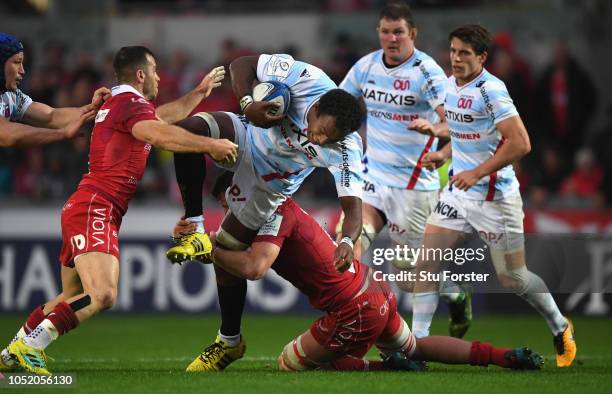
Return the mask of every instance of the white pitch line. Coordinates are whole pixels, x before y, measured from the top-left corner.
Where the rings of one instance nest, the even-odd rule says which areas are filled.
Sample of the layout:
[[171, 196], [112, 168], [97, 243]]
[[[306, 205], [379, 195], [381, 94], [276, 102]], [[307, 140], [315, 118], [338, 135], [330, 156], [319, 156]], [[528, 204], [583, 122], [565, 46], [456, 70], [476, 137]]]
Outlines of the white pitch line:
[[[194, 357], [162, 357], [160, 358], [146, 358], [130, 359], [108, 358], [89, 358], [65, 359], [55, 358], [55, 361], [61, 363], [70, 363], [74, 362], [83, 363], [115, 363], [125, 361], [145, 363], [162, 362], [175, 362], [192, 361]], [[276, 361], [277, 357], [267, 357], [263, 356], [259, 357], [247, 356], [239, 360], [250, 361]]]

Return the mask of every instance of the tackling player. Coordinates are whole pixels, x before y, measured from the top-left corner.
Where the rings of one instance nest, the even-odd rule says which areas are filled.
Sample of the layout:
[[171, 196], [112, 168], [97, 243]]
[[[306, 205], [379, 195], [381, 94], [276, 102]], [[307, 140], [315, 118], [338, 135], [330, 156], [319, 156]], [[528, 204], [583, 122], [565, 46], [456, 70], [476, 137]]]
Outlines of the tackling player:
[[112, 97], [106, 101], [97, 114], [91, 140], [88, 173], [84, 175], [76, 191], [63, 206], [61, 218], [63, 244], [60, 257], [61, 264], [62, 294], [34, 310], [7, 349], [2, 352], [0, 366], [5, 370], [15, 369], [17, 365], [32, 373], [48, 375], [44, 349], [52, 342], [95, 314], [112, 307], [116, 300], [119, 275], [119, 259], [118, 234], [123, 217], [142, 177], [152, 145], [172, 151], [209, 153], [215, 160], [232, 159], [236, 153], [235, 145], [227, 140], [217, 140], [195, 135], [172, 124], [186, 117], [200, 101], [208, 96], [213, 88], [219, 86], [225, 72], [221, 66], [210, 72], [195, 89], [179, 99], [155, 109], [151, 101], [157, 96], [159, 79], [154, 54], [144, 46], [122, 47], [116, 54], [113, 64], [119, 85], [112, 89]]
[[[426, 221], [436, 203], [440, 187], [438, 172], [434, 169], [423, 168], [421, 161], [424, 155], [438, 148], [438, 137], [448, 140], [448, 132], [444, 122], [444, 101], [446, 94], [446, 76], [443, 70], [429, 55], [415, 48], [417, 30], [410, 7], [404, 3], [390, 3], [380, 12], [377, 30], [381, 48], [361, 58], [350, 70], [340, 86], [356, 97], [367, 110], [366, 125], [367, 136], [363, 170], [364, 183], [363, 192], [363, 227], [361, 236], [356, 246], [356, 258], [367, 250], [376, 235], [387, 225], [392, 242], [416, 249], [421, 247]], [[451, 318], [449, 326], [450, 336], [464, 337], [471, 321], [471, 293], [448, 280], [441, 284], [441, 295], [449, 304]], [[393, 263], [399, 268], [415, 267], [413, 260]], [[413, 282], [397, 282], [404, 291], [412, 291]]]
[[[316, 221], [289, 198], [280, 206], [271, 219], [258, 233], [248, 251], [231, 251], [221, 248], [213, 248], [213, 263], [238, 276], [250, 280], [261, 279], [270, 267], [309, 297], [312, 306], [327, 313], [316, 320], [309, 329], [286, 345], [278, 359], [279, 369], [290, 371], [300, 371], [317, 368], [360, 371], [395, 370], [420, 370], [424, 366], [411, 360], [487, 366], [491, 364], [513, 369], [540, 369], [543, 361], [539, 355], [525, 348], [514, 349], [502, 349], [477, 341], [470, 342], [450, 337], [431, 337], [415, 339], [406, 323], [397, 312], [397, 301], [386, 282], [374, 280], [370, 268], [355, 259], [347, 264], [336, 262], [334, 255], [336, 244]], [[230, 178], [221, 176], [215, 186], [216, 196], [223, 207], [227, 209], [224, 190], [229, 187]], [[384, 361], [369, 361], [363, 358], [373, 344], [387, 356]], [[195, 226], [183, 220], [177, 226], [176, 233], [195, 230]], [[210, 354], [222, 351], [222, 345], [217, 343], [207, 349]], [[187, 371], [197, 371], [198, 358], [188, 367]], [[218, 370], [229, 364], [229, 360], [223, 360]]]
[[2, 69], [0, 76], [0, 147], [41, 145], [75, 137], [85, 122], [91, 119], [102, 104], [110, 95], [110, 91], [106, 88], [97, 89], [92, 99], [92, 103], [79, 108], [53, 108], [43, 103], [35, 102], [18, 88], [25, 74], [23, 65], [24, 57], [24, 49], [22, 44], [12, 35], [0, 31], [0, 65]]
[[[360, 136], [354, 132], [359, 126], [362, 116], [357, 100], [345, 91], [338, 89], [331, 79], [320, 69], [286, 55], [265, 55], [242, 57], [233, 61], [230, 66], [234, 93], [241, 98], [241, 107], [247, 119], [227, 112], [200, 113], [180, 123], [188, 130], [215, 138], [224, 137], [234, 141], [240, 147], [236, 165], [224, 167], [235, 173], [227, 200], [230, 209], [217, 236], [217, 243], [230, 250], [243, 250], [248, 247], [261, 227], [287, 197], [293, 194], [315, 167], [325, 167], [333, 174], [340, 203], [346, 218], [342, 231], [342, 240], [335, 250], [335, 260], [344, 262], [353, 260], [352, 244], [359, 237], [361, 226], [361, 183], [358, 171], [362, 157], [362, 146]], [[205, 356], [193, 368], [200, 370], [216, 370], [244, 354], [244, 341], [240, 333], [241, 318], [247, 290], [246, 280], [234, 277], [216, 266], [215, 270], [222, 321], [218, 336], [213, 345], [222, 344], [221, 352], [204, 352]], [[197, 224], [197, 232], [182, 238], [178, 244], [167, 252], [168, 258], [175, 263], [210, 255], [211, 245], [204, 231], [202, 212], [202, 189], [205, 172], [204, 158], [200, 155], [181, 155], [174, 155], [177, 180], [182, 194], [186, 219]], [[286, 117], [269, 115], [267, 111], [277, 104], [266, 102], [254, 102], [250, 94], [255, 81], [279, 81], [289, 86], [291, 93], [291, 105]]]
[[[452, 142], [438, 152], [426, 154], [422, 164], [431, 168], [439, 166], [452, 156], [449, 185], [444, 189], [426, 227], [424, 249], [443, 249], [457, 245], [465, 234], [476, 230], [490, 248], [493, 264], [501, 284], [525, 300], [544, 317], [553, 334], [558, 368], [571, 366], [576, 354], [572, 323], [563, 316], [543, 280], [526, 267], [524, 246], [522, 201], [517, 180], [511, 164], [527, 154], [531, 149], [528, 133], [502, 81], [489, 73], [483, 67], [491, 41], [489, 31], [478, 25], [465, 25], [452, 31], [449, 35], [452, 71], [445, 103], [445, 114]], [[438, 302], [438, 283], [417, 281], [414, 288], [413, 325], [415, 336], [422, 337], [428, 335], [432, 318]], [[421, 277], [420, 272], [440, 272], [441, 261], [420, 259], [417, 264], [417, 277]]]

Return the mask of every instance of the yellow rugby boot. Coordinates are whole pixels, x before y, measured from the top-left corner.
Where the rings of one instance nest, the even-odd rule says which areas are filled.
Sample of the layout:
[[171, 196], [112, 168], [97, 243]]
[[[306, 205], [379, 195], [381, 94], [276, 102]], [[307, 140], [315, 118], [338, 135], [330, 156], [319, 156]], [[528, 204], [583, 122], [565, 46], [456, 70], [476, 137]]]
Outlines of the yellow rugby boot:
[[212, 245], [207, 234], [203, 233], [198, 233], [194, 233], [183, 236], [179, 239], [176, 245], [168, 249], [166, 253], [167, 258], [173, 263], [181, 263], [187, 260], [197, 260], [203, 262], [210, 262], [209, 260], [211, 256], [212, 249]]
[[224, 370], [228, 365], [244, 356], [246, 349], [246, 345], [242, 335], [239, 343], [237, 346], [231, 347], [226, 344], [217, 336], [214, 342], [205, 349], [186, 369], [187, 372], [219, 372]]
[[34, 348], [25, 344], [23, 339], [19, 339], [8, 346], [8, 351], [18, 364], [22, 368], [26, 371], [38, 375], [52, 375], [47, 369], [47, 357], [44, 350]]

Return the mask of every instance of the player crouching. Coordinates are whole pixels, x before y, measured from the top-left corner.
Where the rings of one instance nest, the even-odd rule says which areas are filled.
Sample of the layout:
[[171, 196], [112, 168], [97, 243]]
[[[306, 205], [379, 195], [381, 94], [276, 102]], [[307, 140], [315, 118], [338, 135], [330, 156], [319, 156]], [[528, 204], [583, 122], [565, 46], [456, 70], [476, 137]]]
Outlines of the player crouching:
[[[326, 315], [316, 320], [309, 329], [285, 346], [278, 360], [280, 370], [297, 371], [321, 368], [348, 371], [406, 370], [423, 370], [423, 361], [486, 366], [491, 364], [514, 369], [540, 369], [543, 363], [542, 357], [526, 348], [513, 349], [499, 348], [477, 341], [471, 342], [451, 337], [437, 336], [416, 339], [397, 310], [397, 301], [387, 282], [374, 280], [370, 268], [358, 261], [333, 263], [336, 245], [322, 227], [292, 200], [288, 199], [275, 213], [275, 219], [271, 220], [262, 228], [249, 249], [244, 251], [232, 251], [214, 247], [212, 256], [216, 265], [234, 275], [251, 280], [261, 279], [270, 267], [309, 297], [310, 302], [315, 308], [325, 311]], [[218, 340], [188, 366], [187, 371], [220, 371], [244, 354], [244, 341], [237, 347], [229, 347]], [[363, 358], [374, 344], [385, 356], [384, 361], [370, 361]], [[177, 226], [175, 233], [192, 231], [194, 225], [182, 220]], [[224, 206], [224, 192], [215, 194]], [[216, 234], [210, 233], [214, 245]], [[226, 190], [216, 185], [215, 190]]]

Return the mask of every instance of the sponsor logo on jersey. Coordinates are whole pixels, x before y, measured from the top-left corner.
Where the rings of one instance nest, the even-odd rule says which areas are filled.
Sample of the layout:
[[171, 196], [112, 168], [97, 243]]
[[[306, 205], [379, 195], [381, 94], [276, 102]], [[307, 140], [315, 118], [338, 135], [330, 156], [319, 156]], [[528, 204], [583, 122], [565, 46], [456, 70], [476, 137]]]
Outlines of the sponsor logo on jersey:
[[310, 78], [311, 76], [307, 69], [305, 68], [301, 74], [300, 73], [300, 78]]
[[434, 213], [435, 212], [442, 215], [452, 219], [457, 219], [458, 217], [458, 213], [457, 209], [446, 203], [439, 201], [434, 209]]
[[411, 95], [404, 95], [398, 94], [372, 89], [365, 88], [362, 92], [363, 96], [367, 100], [372, 100], [389, 104], [393, 104], [403, 106], [412, 106], [416, 104], [416, 98]]
[[376, 193], [375, 186], [373, 183], [366, 181], [364, 181], [363, 191], [367, 192]]
[[472, 115], [459, 113], [448, 109], [445, 109], [445, 116], [448, 121], [450, 121], [462, 123], [470, 123], [474, 121], [474, 119]]
[[292, 59], [274, 56], [273, 56], [268, 63], [266, 71], [266, 75], [282, 78], [286, 78], [292, 65], [296, 62]]
[[271, 216], [266, 222], [260, 229], [257, 235], [264, 235], [277, 236], [279, 232], [282, 222], [283, 216], [277, 213], [276, 213], [271, 215]]
[[468, 140], [480, 140], [482, 136], [478, 133], [466, 133], [456, 132], [451, 130], [450, 133], [451, 137], [454, 138]]
[[98, 123], [103, 122], [109, 113], [110, 111], [110, 109], [105, 109], [103, 110], [99, 110], [95, 118], [95, 123]]
[[433, 83], [433, 80], [430, 73], [421, 62], [421, 60], [418, 60], [413, 64], [418, 67], [422, 74], [426, 82], [425, 83], [426, 89], [431, 96], [431, 98], [436, 99], [436, 101], [439, 97], [438, 92]]
[[406, 79], [396, 79], [393, 84], [394, 89], [403, 91], [407, 91], [410, 90], [410, 80]]
[[486, 112], [489, 113], [491, 120], [495, 121], [495, 115], [493, 110], [493, 106], [491, 102], [490, 97], [487, 92], [484, 85], [485, 81], [480, 81], [477, 85], [480, 89], [481, 94], [483, 98], [485, 105]]
[[342, 160], [341, 168], [341, 182], [343, 186], [348, 188], [350, 187], [351, 175], [349, 160], [348, 148], [345, 140], [343, 140], [338, 144], [340, 144]]
[[411, 121], [417, 119], [419, 116], [416, 114], [403, 114], [377, 110], [369, 110], [368, 112], [369, 116], [376, 118], [397, 121]]

